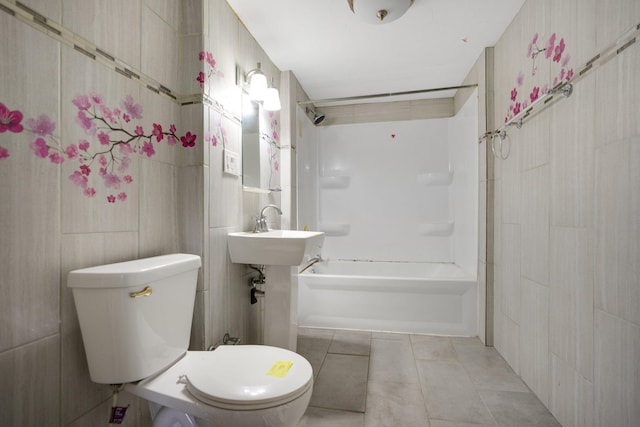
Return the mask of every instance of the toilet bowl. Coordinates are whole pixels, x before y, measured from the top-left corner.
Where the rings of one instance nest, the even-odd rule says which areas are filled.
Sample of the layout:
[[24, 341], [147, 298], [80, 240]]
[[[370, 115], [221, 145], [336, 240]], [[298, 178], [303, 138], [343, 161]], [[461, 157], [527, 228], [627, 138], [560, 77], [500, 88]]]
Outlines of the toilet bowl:
[[91, 377], [94, 382], [108, 384], [125, 384], [126, 391], [149, 401], [154, 427], [197, 426], [232, 427], [295, 426], [303, 415], [310, 401], [313, 385], [312, 369], [308, 361], [298, 354], [283, 348], [255, 345], [220, 346], [213, 351], [187, 351], [200, 257], [186, 254], [169, 255], [70, 271], [67, 285], [72, 288]]
[[[199, 427], [210, 426], [221, 427], [252, 426], [295, 426], [304, 413], [311, 397], [313, 379], [311, 366], [303, 357], [288, 350], [267, 346], [239, 345], [235, 346], [221, 346], [213, 351], [189, 351], [177, 362], [166, 370], [152, 377], [125, 386], [126, 391], [160, 405], [194, 416]], [[290, 369], [281, 376], [268, 375], [272, 368], [280, 362], [292, 362]], [[153, 427], [175, 426], [176, 422], [164, 424], [155, 416]], [[185, 427], [193, 424], [176, 424]]]

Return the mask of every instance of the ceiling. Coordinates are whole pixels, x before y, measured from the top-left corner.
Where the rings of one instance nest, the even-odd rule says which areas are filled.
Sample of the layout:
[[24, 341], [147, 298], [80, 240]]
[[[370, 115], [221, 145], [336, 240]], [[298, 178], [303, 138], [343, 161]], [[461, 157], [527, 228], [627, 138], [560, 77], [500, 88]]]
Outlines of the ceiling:
[[[310, 98], [316, 100], [420, 90], [460, 85], [485, 47], [494, 45], [522, 6], [525, 0], [415, 0], [405, 15], [395, 21], [384, 24], [368, 24], [361, 21], [352, 13], [346, 0], [226, 0], [278, 69], [292, 71]], [[453, 92], [414, 96], [409, 99], [452, 96]]]

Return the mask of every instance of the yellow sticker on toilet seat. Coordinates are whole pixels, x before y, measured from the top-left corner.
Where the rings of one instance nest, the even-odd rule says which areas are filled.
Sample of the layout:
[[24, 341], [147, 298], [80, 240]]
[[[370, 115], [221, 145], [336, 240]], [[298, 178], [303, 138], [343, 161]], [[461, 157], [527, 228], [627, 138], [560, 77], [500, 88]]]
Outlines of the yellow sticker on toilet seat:
[[267, 373], [267, 375], [272, 376], [279, 377], [281, 378], [285, 376], [293, 364], [293, 361], [276, 361]]

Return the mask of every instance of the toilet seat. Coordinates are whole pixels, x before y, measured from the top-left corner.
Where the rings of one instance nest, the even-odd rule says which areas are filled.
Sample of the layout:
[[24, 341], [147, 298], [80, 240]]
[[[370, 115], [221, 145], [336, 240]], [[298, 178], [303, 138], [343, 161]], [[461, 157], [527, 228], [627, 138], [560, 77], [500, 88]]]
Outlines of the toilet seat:
[[[238, 346], [221, 346], [212, 352], [189, 352], [185, 358], [190, 360], [177, 362], [186, 365], [183, 379], [190, 394], [199, 401], [215, 407], [233, 410], [254, 410], [274, 407], [291, 401], [302, 395], [312, 386], [313, 380], [312, 369], [308, 361], [298, 354], [281, 348], [259, 345], [242, 345]], [[282, 367], [279, 372], [268, 374], [273, 367]], [[290, 361], [292, 365], [287, 369]]]

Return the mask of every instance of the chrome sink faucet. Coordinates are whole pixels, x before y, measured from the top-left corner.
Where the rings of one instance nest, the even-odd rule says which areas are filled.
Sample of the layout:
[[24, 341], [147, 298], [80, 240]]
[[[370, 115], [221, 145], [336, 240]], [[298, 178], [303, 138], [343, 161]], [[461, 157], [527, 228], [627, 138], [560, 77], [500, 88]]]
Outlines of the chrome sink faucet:
[[269, 208], [273, 208], [277, 211], [279, 215], [283, 214], [281, 210], [277, 205], [273, 204], [269, 204], [264, 207], [261, 211], [259, 218], [256, 219], [256, 222], [254, 232], [258, 233], [261, 232], [265, 232], [269, 231], [268, 225], [267, 223], [267, 219], [265, 215], [265, 211]]

